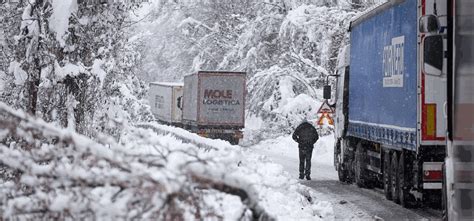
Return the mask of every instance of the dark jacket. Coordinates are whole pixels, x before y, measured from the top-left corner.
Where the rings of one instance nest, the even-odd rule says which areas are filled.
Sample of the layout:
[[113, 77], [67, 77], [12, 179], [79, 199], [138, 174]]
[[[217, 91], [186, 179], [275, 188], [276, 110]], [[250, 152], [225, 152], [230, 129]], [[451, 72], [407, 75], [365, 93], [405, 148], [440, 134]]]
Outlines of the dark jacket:
[[306, 122], [301, 123], [295, 130], [292, 137], [294, 140], [300, 144], [305, 144], [314, 145], [319, 138], [319, 136], [315, 127], [308, 122], [304, 121]]

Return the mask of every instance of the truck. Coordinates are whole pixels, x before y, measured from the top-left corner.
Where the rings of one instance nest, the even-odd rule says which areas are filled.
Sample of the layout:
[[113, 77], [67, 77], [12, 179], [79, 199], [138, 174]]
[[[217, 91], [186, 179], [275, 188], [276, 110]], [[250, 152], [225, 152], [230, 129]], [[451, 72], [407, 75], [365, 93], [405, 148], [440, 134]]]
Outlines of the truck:
[[205, 137], [227, 140], [232, 144], [237, 144], [243, 136], [242, 130], [245, 125], [245, 109], [246, 87], [246, 72], [217, 71], [201, 71], [184, 77], [183, 113], [182, 118], [182, 123], [184, 128]]
[[[420, 20], [420, 30], [427, 36], [423, 44], [425, 57], [430, 58], [423, 61], [423, 65], [427, 67], [439, 67], [425, 69], [427, 74], [438, 76], [445, 67], [447, 71], [447, 78], [446, 85], [447, 89], [446, 114], [446, 156], [443, 171], [443, 202], [444, 220], [474, 220], [474, 113], [474, 27], [472, 22], [474, 18], [474, 2], [470, 0], [447, 0], [448, 11], [447, 20], [447, 34], [438, 33], [441, 18], [436, 14], [426, 14]], [[447, 48], [446, 54], [438, 53], [426, 53], [432, 51], [439, 51], [442, 47]], [[447, 57], [447, 63], [442, 63], [443, 57]]]
[[[422, 204], [439, 208], [442, 197], [443, 177], [442, 171], [446, 148], [444, 111], [445, 113], [447, 70], [443, 66], [448, 61], [444, 56], [426, 66], [424, 61], [436, 58], [424, 55], [446, 54], [446, 47], [423, 48], [422, 45], [429, 35], [420, 31], [420, 21], [423, 16], [435, 13], [439, 19], [439, 28], [436, 34], [445, 35], [447, 31], [447, 2], [439, 0], [392, 0], [379, 5], [354, 19], [350, 25], [350, 44], [340, 57], [335, 79], [334, 101], [336, 106], [335, 129], [334, 164], [341, 182], [355, 182], [358, 186], [369, 188], [377, 187], [382, 188], [386, 198], [407, 207], [416, 207]], [[324, 98], [331, 99], [331, 85], [324, 88]], [[439, 70], [433, 75], [430, 70]]]
[[157, 120], [162, 123], [169, 125], [178, 126], [182, 126], [182, 110], [183, 88], [184, 85], [181, 83], [167, 82], [153, 82], [149, 84], [149, 99], [150, 103], [151, 111]]

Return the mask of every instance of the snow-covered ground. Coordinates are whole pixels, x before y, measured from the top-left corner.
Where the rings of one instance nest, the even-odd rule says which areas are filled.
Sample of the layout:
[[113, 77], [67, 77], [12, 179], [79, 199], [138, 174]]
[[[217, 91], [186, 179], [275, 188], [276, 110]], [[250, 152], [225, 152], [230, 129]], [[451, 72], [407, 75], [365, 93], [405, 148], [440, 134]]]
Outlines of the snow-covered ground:
[[[282, 136], [275, 139], [267, 140], [263, 141], [251, 148], [256, 152], [265, 155], [273, 159], [279, 159], [274, 161], [283, 165], [293, 178], [297, 178], [299, 174], [298, 169], [299, 156], [298, 155], [298, 146], [296, 142], [292, 140], [291, 136]], [[334, 169], [333, 163], [334, 153], [333, 151], [334, 139], [332, 135], [321, 137], [315, 145], [313, 150], [312, 165], [312, 175], [314, 179], [337, 180], [337, 174]]]
[[[313, 149], [311, 181], [302, 180], [298, 182], [311, 188], [318, 200], [329, 202], [334, 211], [334, 218], [338, 220], [342, 219], [346, 220], [350, 219], [363, 220], [425, 220], [440, 219], [439, 212], [424, 209], [412, 210], [406, 209], [390, 201], [385, 200], [381, 190], [372, 190], [359, 188], [354, 185], [343, 184], [338, 181], [337, 173], [334, 168], [333, 163], [333, 153], [334, 138], [332, 134], [320, 138]], [[257, 144], [250, 147], [251, 151], [265, 156], [270, 160], [283, 166], [283, 169], [296, 181], [298, 177], [298, 164], [299, 164], [297, 143], [292, 140], [291, 136], [282, 136], [275, 139], [265, 140]]]
[[[7, 219], [34, 219], [39, 217], [37, 211], [41, 211], [42, 217], [54, 217], [108, 220], [113, 219], [175, 219], [193, 220], [197, 217], [206, 217], [210, 220], [248, 220], [252, 217], [268, 217], [280, 220], [332, 220], [334, 216], [332, 205], [327, 201], [319, 199], [316, 193], [290, 176], [281, 165], [271, 162], [268, 158], [242, 147], [231, 145], [224, 141], [207, 139], [182, 129], [153, 123], [139, 124], [139, 128], [131, 127], [127, 128], [122, 135], [119, 144], [109, 137], [103, 137], [97, 142], [74, 132], [26, 115], [21, 111], [15, 110], [0, 102], [0, 116], [5, 124], [17, 126], [0, 128], [0, 140], [10, 136], [17, 135], [25, 137], [25, 142], [6, 145], [0, 143], [0, 163], [7, 172], [18, 179], [0, 179], [0, 217]], [[25, 195], [22, 186], [27, 186], [31, 193]], [[22, 172], [16, 176], [13, 171]], [[54, 142], [47, 142], [52, 138]]]

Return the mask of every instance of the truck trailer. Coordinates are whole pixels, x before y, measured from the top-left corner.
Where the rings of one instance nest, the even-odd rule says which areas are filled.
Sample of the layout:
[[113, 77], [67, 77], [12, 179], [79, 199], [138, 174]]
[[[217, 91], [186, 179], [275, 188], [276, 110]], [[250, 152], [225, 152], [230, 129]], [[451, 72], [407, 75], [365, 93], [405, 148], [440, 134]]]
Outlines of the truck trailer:
[[[350, 27], [350, 44], [340, 57], [336, 78], [335, 102], [336, 108], [336, 117], [335, 167], [338, 172], [340, 181], [347, 182], [354, 182], [361, 187], [383, 187], [385, 197], [406, 207], [424, 204], [440, 207], [443, 177], [442, 167], [446, 151], [444, 109], [446, 98], [446, 69], [440, 68], [437, 74], [427, 74], [424, 70], [441, 66], [447, 61], [443, 57], [436, 67], [424, 66], [422, 61], [424, 52], [421, 46], [427, 35], [419, 31], [419, 19], [427, 14], [435, 14], [439, 17], [440, 27], [438, 34], [446, 34], [446, 1], [436, 0], [391, 0], [363, 14], [352, 21]], [[447, 48], [442, 48], [432, 52], [443, 54]]]
[[232, 144], [237, 144], [243, 136], [242, 130], [245, 125], [245, 109], [246, 87], [246, 72], [212, 71], [200, 71], [184, 77], [183, 115], [182, 123], [184, 128], [205, 137], [227, 140]]
[[169, 125], [178, 126], [182, 126], [182, 110], [183, 88], [183, 83], [165, 82], [153, 82], [149, 84], [149, 99], [151, 110], [157, 120], [162, 123]]

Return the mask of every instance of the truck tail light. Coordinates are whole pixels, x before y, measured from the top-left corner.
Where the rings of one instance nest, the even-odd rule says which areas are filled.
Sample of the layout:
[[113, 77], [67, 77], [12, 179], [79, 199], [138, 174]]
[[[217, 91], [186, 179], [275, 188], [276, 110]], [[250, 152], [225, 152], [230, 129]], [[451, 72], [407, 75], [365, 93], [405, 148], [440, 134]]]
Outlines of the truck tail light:
[[441, 182], [443, 179], [442, 167], [443, 163], [441, 162], [426, 162], [424, 163], [423, 164], [423, 181], [426, 182]]
[[438, 171], [428, 170], [426, 171], [424, 171], [423, 181], [442, 181], [443, 177], [442, 171]]

